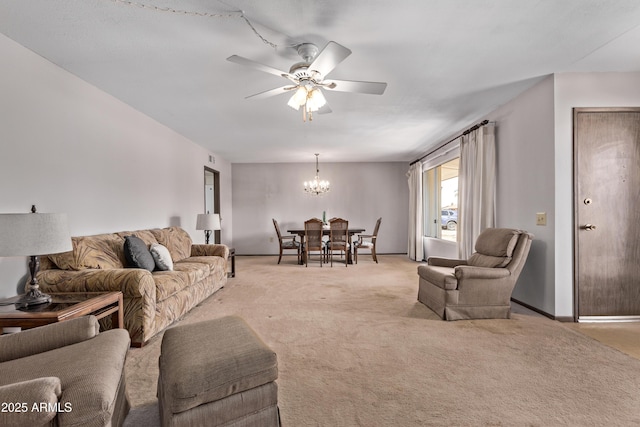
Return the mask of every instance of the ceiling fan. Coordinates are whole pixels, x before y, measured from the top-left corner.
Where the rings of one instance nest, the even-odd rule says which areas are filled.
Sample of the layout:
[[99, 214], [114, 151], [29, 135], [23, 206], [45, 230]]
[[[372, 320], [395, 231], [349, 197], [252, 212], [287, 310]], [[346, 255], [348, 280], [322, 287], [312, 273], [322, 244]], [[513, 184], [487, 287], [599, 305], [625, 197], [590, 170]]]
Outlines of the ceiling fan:
[[297, 110], [302, 106], [303, 120], [312, 120], [312, 113], [316, 111], [321, 114], [331, 112], [321, 89], [379, 95], [384, 93], [387, 83], [376, 82], [324, 79], [332, 70], [352, 53], [351, 50], [331, 40], [320, 52], [313, 43], [304, 43], [297, 46], [297, 51], [303, 60], [291, 66], [289, 73], [234, 54], [226, 60], [239, 64], [252, 67], [261, 71], [283, 77], [289, 80], [290, 84], [245, 97], [247, 98], [260, 99], [281, 94], [294, 92], [287, 105]]

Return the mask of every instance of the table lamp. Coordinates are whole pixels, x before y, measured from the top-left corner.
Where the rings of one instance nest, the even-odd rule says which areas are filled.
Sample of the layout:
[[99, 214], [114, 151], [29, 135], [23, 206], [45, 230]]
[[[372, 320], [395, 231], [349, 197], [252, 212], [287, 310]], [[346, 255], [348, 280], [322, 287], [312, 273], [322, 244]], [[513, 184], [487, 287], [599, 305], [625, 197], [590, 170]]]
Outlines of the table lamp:
[[18, 309], [51, 302], [51, 297], [41, 292], [36, 277], [40, 264], [39, 256], [69, 251], [73, 249], [66, 214], [50, 213], [37, 213], [34, 205], [30, 213], [0, 214], [0, 257], [28, 256], [30, 259], [29, 264], [30, 280], [26, 293], [15, 303]]
[[209, 245], [209, 240], [212, 230], [221, 230], [220, 215], [218, 214], [198, 214], [197, 217], [196, 230], [205, 230], [205, 243]]

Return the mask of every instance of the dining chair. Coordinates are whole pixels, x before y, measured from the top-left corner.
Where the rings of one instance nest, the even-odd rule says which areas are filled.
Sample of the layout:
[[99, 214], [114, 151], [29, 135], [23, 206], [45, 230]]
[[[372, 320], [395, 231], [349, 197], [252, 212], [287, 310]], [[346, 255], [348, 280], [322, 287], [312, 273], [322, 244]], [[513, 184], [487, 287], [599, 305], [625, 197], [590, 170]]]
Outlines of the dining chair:
[[297, 256], [298, 264], [300, 264], [301, 250], [301, 243], [296, 241], [296, 235], [282, 236], [280, 230], [279, 225], [276, 219], [272, 219], [277, 234], [279, 245], [279, 255], [278, 264], [280, 264], [284, 249], [285, 250], [297, 250]]
[[331, 267], [333, 264], [333, 251], [339, 251], [345, 255], [345, 267], [348, 266], [348, 251], [350, 250], [350, 246], [348, 228], [348, 221], [341, 218], [335, 218], [329, 221], [330, 227], [330, 236], [328, 246], [328, 255], [330, 258]]
[[312, 250], [313, 251], [320, 251], [320, 266], [322, 267], [324, 255], [324, 243], [322, 238], [323, 234], [323, 224], [322, 220], [313, 217], [312, 219], [305, 221], [305, 240], [303, 250], [304, 252], [305, 266], [308, 267], [308, 261]]
[[381, 221], [382, 218], [378, 218], [378, 219], [374, 228], [373, 234], [367, 235], [362, 234], [358, 236], [358, 241], [354, 243], [354, 256], [355, 262], [357, 265], [358, 255], [358, 250], [362, 248], [370, 250], [373, 260], [378, 263], [376, 252], [376, 248], [377, 236]]

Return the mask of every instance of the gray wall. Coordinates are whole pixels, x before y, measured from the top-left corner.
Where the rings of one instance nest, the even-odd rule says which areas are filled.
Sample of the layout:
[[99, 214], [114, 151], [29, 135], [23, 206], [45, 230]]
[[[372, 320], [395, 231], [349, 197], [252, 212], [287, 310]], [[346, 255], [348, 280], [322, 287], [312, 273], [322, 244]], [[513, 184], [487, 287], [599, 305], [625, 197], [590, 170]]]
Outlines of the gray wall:
[[[231, 165], [217, 155], [215, 164], [209, 163], [209, 152], [166, 127], [54, 65], [0, 34], [0, 179], [0, 213], [28, 212], [32, 204], [36, 204], [40, 212], [63, 212], [68, 214], [72, 236], [177, 225], [184, 227], [198, 243], [204, 241], [203, 233], [195, 230], [196, 214], [204, 211], [204, 165], [209, 166], [221, 172], [221, 210], [223, 219], [222, 241], [231, 241], [232, 216], [231, 207]], [[26, 257], [0, 258], [0, 297], [15, 296], [27, 276]]]
[[[532, 306], [551, 314], [555, 314], [555, 255], [554, 242], [555, 238], [554, 167], [554, 117], [553, 113], [554, 79], [550, 76], [488, 116], [489, 120], [496, 121], [497, 161], [498, 166], [496, 199], [497, 205], [497, 227], [525, 229], [535, 235], [527, 262], [513, 293], [513, 297]], [[536, 226], [536, 212], [547, 212], [547, 226]]]
[[[487, 116], [497, 122], [498, 166], [497, 199], [497, 226], [524, 228], [535, 234], [530, 257], [514, 292], [514, 297], [546, 312], [562, 318], [573, 318], [573, 235], [575, 228], [573, 217], [573, 178], [572, 174], [573, 156], [573, 107], [640, 107], [640, 73], [563, 73], [550, 76]], [[547, 212], [547, 226], [535, 226], [535, 212]]]
[[322, 212], [326, 211], [327, 218], [340, 217], [347, 219], [351, 227], [362, 227], [371, 233], [378, 217], [383, 217], [379, 233], [377, 249], [379, 253], [407, 253], [408, 189], [406, 174], [409, 163], [401, 162], [377, 163], [323, 163], [320, 156], [320, 178], [331, 182], [331, 192], [321, 197], [312, 197], [304, 193], [302, 183], [313, 178], [315, 174], [315, 163], [245, 164], [234, 164], [232, 173], [234, 222], [233, 227], [234, 245], [238, 254], [278, 254], [278, 245], [271, 218], [277, 219], [284, 235], [288, 227], [302, 227], [305, 220], [314, 217], [322, 218]]

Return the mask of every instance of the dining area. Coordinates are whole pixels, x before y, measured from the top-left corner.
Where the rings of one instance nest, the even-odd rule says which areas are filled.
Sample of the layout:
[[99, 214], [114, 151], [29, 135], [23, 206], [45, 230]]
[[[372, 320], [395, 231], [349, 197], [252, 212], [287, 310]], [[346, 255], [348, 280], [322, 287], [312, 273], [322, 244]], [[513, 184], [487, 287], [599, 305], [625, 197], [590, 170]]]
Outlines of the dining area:
[[351, 227], [346, 219], [336, 217], [325, 221], [318, 218], [312, 218], [305, 220], [302, 226], [295, 226], [287, 227], [286, 231], [289, 235], [282, 235], [278, 221], [274, 218], [272, 219], [279, 243], [279, 252], [278, 265], [281, 261], [283, 253], [287, 251], [295, 251], [297, 255], [297, 265], [308, 267], [310, 262], [321, 267], [326, 263], [333, 267], [334, 260], [337, 256], [341, 257], [335, 264], [347, 266], [351, 264], [357, 263], [358, 251], [367, 250], [372, 254], [372, 260], [378, 263], [376, 251], [377, 236], [382, 218], [378, 218], [371, 234], [366, 234], [366, 228], [358, 226]]

